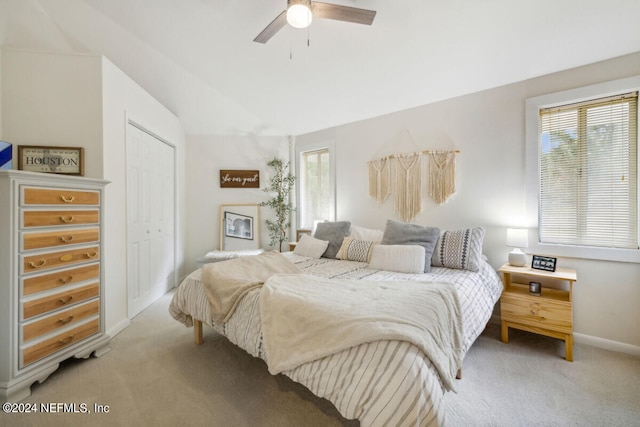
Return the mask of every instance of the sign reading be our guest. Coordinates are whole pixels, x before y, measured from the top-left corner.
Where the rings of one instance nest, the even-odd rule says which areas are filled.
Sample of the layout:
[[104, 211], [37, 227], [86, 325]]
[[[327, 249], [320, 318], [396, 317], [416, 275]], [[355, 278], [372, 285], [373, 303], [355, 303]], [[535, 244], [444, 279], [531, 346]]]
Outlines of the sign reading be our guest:
[[259, 170], [220, 170], [220, 188], [259, 188], [260, 184], [259, 179]]

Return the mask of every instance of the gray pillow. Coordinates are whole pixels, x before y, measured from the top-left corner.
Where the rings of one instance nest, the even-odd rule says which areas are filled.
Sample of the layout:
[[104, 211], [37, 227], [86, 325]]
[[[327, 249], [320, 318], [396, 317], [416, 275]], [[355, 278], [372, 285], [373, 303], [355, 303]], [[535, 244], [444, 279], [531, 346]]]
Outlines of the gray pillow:
[[381, 245], [419, 245], [425, 248], [425, 263], [424, 272], [426, 273], [430, 271], [432, 255], [436, 244], [440, 236], [440, 229], [436, 227], [429, 227], [401, 222], [389, 219], [386, 224]]
[[322, 257], [335, 259], [345, 237], [349, 236], [351, 223], [348, 221], [340, 221], [338, 222], [324, 222], [318, 223], [314, 236], [317, 239], [328, 241], [329, 243], [326, 250], [323, 254]]

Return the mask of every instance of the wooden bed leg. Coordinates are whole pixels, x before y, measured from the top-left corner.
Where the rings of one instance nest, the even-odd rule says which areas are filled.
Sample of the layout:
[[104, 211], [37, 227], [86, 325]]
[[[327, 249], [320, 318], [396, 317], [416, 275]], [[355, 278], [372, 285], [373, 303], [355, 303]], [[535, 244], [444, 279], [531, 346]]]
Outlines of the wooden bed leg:
[[458, 379], [458, 380], [462, 379], [462, 368], [459, 368], [456, 375], [456, 379]]
[[194, 340], [195, 344], [200, 345], [203, 343], [203, 328], [202, 321], [194, 319], [193, 318], [194, 336]]

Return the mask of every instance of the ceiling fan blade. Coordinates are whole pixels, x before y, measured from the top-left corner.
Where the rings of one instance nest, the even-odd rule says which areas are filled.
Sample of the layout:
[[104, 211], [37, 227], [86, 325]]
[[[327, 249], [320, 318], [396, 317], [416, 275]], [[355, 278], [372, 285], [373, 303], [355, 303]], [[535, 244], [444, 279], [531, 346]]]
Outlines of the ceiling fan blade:
[[321, 18], [362, 24], [371, 26], [377, 11], [339, 5], [319, 2], [312, 2], [312, 11], [314, 18]]
[[286, 13], [286, 9], [274, 19], [253, 41], [264, 44], [271, 38], [281, 29], [287, 24]]

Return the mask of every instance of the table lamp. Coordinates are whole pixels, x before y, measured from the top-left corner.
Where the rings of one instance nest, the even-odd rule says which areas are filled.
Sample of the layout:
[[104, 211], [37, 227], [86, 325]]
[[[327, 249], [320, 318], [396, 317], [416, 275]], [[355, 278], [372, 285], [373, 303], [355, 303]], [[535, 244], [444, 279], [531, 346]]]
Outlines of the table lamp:
[[507, 228], [507, 245], [514, 248], [509, 254], [508, 259], [510, 265], [520, 267], [525, 265], [527, 261], [525, 253], [522, 252], [520, 248], [526, 248], [528, 245], [528, 230], [526, 229]]

